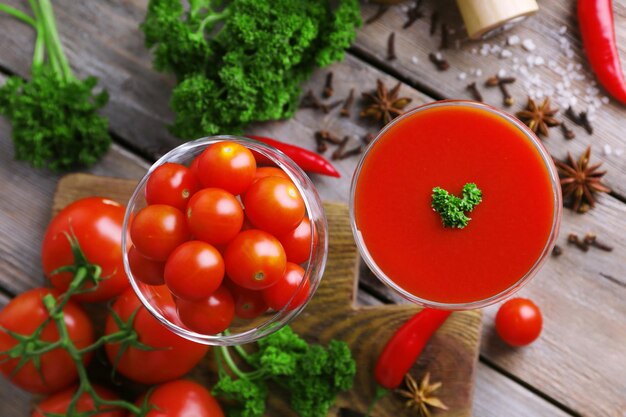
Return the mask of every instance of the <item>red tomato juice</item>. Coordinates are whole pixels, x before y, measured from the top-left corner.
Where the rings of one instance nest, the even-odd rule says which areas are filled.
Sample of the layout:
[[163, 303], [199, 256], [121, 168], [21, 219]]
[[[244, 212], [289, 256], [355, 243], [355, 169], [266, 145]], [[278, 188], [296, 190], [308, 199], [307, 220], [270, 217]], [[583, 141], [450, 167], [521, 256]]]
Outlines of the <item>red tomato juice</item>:
[[[477, 302], [492, 297], [513, 286], [530, 271], [544, 251], [555, 221], [555, 195], [549, 169], [537, 148], [520, 128], [502, 116], [480, 107], [451, 104], [419, 110], [397, 121], [387, 129], [371, 148], [363, 161], [356, 185], [354, 200], [354, 219], [369, 254], [379, 268], [397, 285], [414, 296], [433, 302], [452, 304]], [[440, 215], [431, 208], [433, 187], [439, 186], [460, 197], [463, 186], [473, 181], [483, 192], [483, 200], [468, 216], [472, 219], [464, 229], [444, 228]]]

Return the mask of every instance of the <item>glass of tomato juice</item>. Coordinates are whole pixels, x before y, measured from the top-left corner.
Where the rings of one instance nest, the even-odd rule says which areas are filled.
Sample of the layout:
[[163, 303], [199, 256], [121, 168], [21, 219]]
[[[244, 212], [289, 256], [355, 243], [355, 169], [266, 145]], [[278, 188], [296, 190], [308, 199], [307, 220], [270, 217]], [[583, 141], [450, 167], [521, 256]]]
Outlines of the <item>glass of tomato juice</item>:
[[[350, 204], [351, 225], [359, 250], [368, 266], [382, 282], [410, 301], [428, 308], [451, 310], [476, 309], [495, 303], [515, 293], [535, 275], [553, 248], [560, 224], [562, 205], [558, 175], [551, 157], [531, 130], [513, 116], [485, 104], [470, 101], [448, 100], [422, 105], [388, 123], [366, 149], [356, 169], [352, 182]], [[444, 227], [441, 217], [432, 207], [433, 187], [441, 187], [459, 198], [465, 183], [475, 183], [482, 192], [482, 201], [467, 215], [471, 219], [465, 228]]]
[[[328, 252], [327, 223], [321, 199], [309, 177], [284, 153], [264, 143], [241, 137], [221, 135], [188, 142], [173, 149], [153, 164], [134, 190], [127, 207], [124, 223], [125, 233], [123, 239], [124, 266], [133, 289], [145, 308], [168, 329], [180, 336], [202, 344], [223, 346], [250, 343], [279, 329], [299, 314], [312, 297], [322, 278]], [[275, 194], [289, 202], [283, 203], [272, 199]]]

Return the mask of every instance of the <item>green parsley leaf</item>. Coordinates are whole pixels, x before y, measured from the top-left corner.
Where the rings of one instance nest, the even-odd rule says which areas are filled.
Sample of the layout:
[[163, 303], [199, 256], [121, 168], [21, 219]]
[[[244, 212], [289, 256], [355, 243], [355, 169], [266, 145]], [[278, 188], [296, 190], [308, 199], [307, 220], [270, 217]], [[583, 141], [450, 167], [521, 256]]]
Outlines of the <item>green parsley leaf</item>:
[[439, 187], [433, 188], [432, 201], [432, 208], [441, 216], [444, 227], [455, 227], [461, 229], [467, 226], [471, 219], [464, 212], [471, 212], [482, 200], [482, 191], [473, 183], [466, 183], [462, 192], [463, 197], [462, 199], [451, 194], [447, 191]]

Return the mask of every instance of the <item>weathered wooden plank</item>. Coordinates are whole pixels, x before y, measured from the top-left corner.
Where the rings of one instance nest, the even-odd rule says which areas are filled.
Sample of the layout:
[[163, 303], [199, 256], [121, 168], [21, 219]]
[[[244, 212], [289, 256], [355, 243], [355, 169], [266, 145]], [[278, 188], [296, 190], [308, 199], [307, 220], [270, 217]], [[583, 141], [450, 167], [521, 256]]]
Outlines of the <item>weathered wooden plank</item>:
[[[497, 306], [485, 309], [481, 354], [508, 372], [570, 408], [590, 416], [621, 416], [626, 410], [626, 378], [626, 355], [623, 348], [626, 344], [626, 306], [623, 301], [625, 295], [624, 260], [626, 256], [626, 244], [623, 233], [626, 205], [612, 198], [607, 198], [604, 204], [583, 216], [565, 212], [559, 242], [565, 252], [558, 258], [550, 258], [534, 279], [518, 294], [536, 301], [544, 315], [544, 327], [541, 338], [531, 346], [515, 349], [504, 345], [494, 332], [493, 323]], [[610, 254], [593, 248], [586, 254], [565, 243], [567, 234], [573, 232], [581, 235], [593, 230], [608, 243], [616, 247]], [[399, 302], [403, 300], [381, 284], [364, 266], [361, 270], [361, 283]], [[594, 402], [584, 399], [593, 392]]]
[[[502, 107], [502, 97], [497, 88], [488, 89], [482, 86], [486, 78], [504, 69], [508, 75], [518, 76], [518, 81], [508, 87], [516, 102], [509, 110], [514, 112], [525, 106], [527, 91], [538, 89], [535, 85], [525, 86], [521, 75], [513, 70], [514, 65], [527, 65], [526, 61], [530, 56], [543, 58], [545, 64], [529, 68], [529, 72], [540, 77], [544, 89], [550, 87], [554, 89], [563, 78], [547, 66], [551, 60], [561, 67], [581, 65], [580, 73], [586, 77], [583, 81], [574, 80], [568, 89], [578, 100], [575, 108], [583, 111], [587, 89], [594, 88], [594, 80], [581, 47], [575, 10], [575, 1], [548, 0], [539, 2], [540, 12], [509, 31], [482, 42], [462, 39], [458, 50], [451, 41], [451, 48], [441, 51], [450, 64], [449, 71], [438, 72], [428, 58], [428, 54], [438, 50], [440, 43], [440, 29], [435, 36], [429, 36], [431, 9], [438, 6], [440, 15], [448, 14], [448, 21], [456, 31], [455, 36], [465, 35], [464, 29], [460, 27], [460, 20], [455, 3], [447, 0], [439, 2], [423, 2], [424, 17], [407, 29], [401, 29], [406, 20], [405, 8], [414, 2], [392, 7], [381, 19], [362, 28], [359, 32], [354, 48], [356, 52], [367, 57], [380, 66], [401, 76], [415, 86], [419, 86], [447, 98], [472, 98], [466, 89], [468, 82], [476, 81], [487, 103]], [[619, 194], [626, 195], [626, 183], [622, 179], [626, 173], [626, 141], [623, 134], [623, 121], [626, 116], [626, 107], [612, 100], [610, 104], [602, 106], [597, 112], [593, 123], [594, 133], [592, 137], [565, 117], [567, 125], [576, 132], [577, 137], [571, 141], [564, 140], [559, 128], [552, 129], [550, 136], [544, 143], [550, 152], [558, 158], [564, 158], [568, 151], [578, 155], [590, 144], [594, 145], [596, 156], [605, 161], [609, 171], [606, 182]], [[521, 45], [505, 46], [514, 56], [503, 60], [496, 55], [481, 56], [480, 50], [484, 44], [502, 46], [510, 35], [517, 35], [521, 40], [532, 39], [537, 47], [533, 52], [526, 52]], [[613, 4], [618, 42], [623, 62], [626, 56], [626, 0], [615, 0]], [[397, 59], [392, 61], [387, 60], [387, 38], [394, 31]], [[362, 13], [365, 18], [374, 15], [377, 5], [363, 4]], [[568, 57], [561, 47], [561, 37], [571, 45], [572, 56]], [[471, 75], [472, 69], [481, 69], [483, 75], [476, 77]], [[603, 146], [609, 146], [610, 155], [602, 155]], [[458, 78], [461, 71], [468, 76], [464, 79]], [[598, 96], [607, 96], [603, 91]]]

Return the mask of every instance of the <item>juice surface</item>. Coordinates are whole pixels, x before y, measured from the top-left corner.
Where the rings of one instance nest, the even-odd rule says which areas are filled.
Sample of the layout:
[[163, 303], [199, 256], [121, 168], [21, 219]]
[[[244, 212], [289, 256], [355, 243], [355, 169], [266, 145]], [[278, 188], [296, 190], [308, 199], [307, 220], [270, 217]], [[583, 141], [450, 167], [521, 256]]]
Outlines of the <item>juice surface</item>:
[[[355, 220], [370, 255], [387, 276], [406, 291], [420, 298], [441, 303], [463, 303], [479, 301], [494, 296], [512, 286], [526, 274], [539, 258], [549, 238], [553, 222], [554, 198], [549, 173], [539, 152], [519, 128], [496, 114], [475, 107], [446, 105], [422, 110], [396, 122], [372, 147], [363, 162], [355, 192]], [[444, 228], [439, 214], [431, 208], [433, 187], [439, 186], [460, 197], [463, 186], [469, 182], [475, 182], [483, 194], [482, 202], [468, 215], [472, 219], [464, 229]]]

